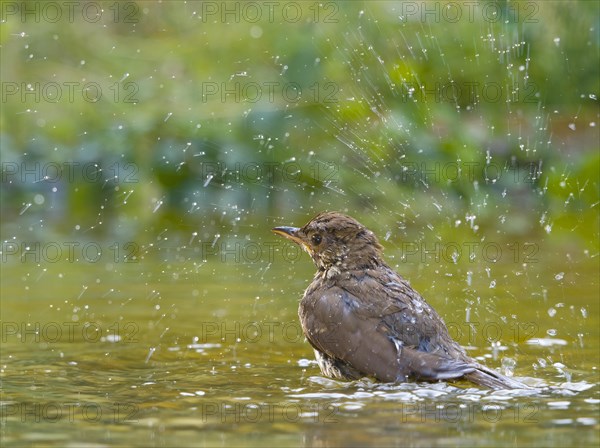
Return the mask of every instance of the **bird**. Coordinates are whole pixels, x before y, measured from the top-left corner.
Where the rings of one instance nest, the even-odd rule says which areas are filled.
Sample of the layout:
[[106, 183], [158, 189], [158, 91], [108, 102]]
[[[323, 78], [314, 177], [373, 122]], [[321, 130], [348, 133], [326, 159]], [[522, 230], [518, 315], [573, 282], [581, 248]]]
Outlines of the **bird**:
[[526, 385], [481, 364], [467, 355], [464, 349], [450, 335], [442, 318], [408, 282], [385, 262], [382, 254], [383, 248], [374, 233], [352, 217], [336, 211], [321, 212], [301, 228], [284, 226], [275, 227], [271, 231], [296, 243], [310, 255], [318, 271], [301, 298], [298, 312], [304, 335], [314, 350], [316, 360], [324, 376], [340, 380], [355, 380], [365, 377], [388, 383], [400, 383], [410, 381], [425, 381], [430, 382], [465, 379], [475, 384], [493, 389], [528, 389]]

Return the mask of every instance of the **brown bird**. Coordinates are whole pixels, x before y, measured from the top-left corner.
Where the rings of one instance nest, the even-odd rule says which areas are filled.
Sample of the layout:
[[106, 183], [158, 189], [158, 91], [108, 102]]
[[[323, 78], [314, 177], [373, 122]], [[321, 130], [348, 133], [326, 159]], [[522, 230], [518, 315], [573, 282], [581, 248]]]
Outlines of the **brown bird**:
[[467, 355], [464, 349], [452, 339], [444, 322], [434, 309], [413, 289], [407, 281], [388, 266], [382, 257], [382, 247], [373, 232], [349, 216], [336, 212], [326, 212], [318, 215], [301, 228], [289, 227], [277, 227], [272, 230], [300, 245], [312, 258], [318, 270], [300, 302], [299, 315], [304, 334], [314, 349], [316, 358], [323, 374], [338, 379], [356, 379], [367, 376], [385, 382], [403, 382], [412, 379], [431, 381], [457, 379], [463, 377], [477, 384], [496, 389], [528, 387], [478, 363]]

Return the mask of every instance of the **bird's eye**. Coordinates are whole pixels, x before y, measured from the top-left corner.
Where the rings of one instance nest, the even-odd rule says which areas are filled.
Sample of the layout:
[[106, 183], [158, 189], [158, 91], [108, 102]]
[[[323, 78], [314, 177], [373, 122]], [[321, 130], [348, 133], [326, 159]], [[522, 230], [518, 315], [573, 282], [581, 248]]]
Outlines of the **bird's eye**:
[[312, 243], [315, 245], [319, 245], [321, 243], [322, 239], [321, 235], [318, 234], [314, 234], [311, 238]]

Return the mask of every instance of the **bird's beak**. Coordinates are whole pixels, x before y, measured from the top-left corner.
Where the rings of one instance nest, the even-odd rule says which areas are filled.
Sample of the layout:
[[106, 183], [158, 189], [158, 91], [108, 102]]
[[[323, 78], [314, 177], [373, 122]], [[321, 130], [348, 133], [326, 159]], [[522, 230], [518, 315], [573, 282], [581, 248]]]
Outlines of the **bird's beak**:
[[308, 246], [298, 234], [301, 228], [282, 226], [276, 227], [272, 229], [273, 232], [282, 236], [292, 241], [297, 244], [311, 256], [313, 255], [312, 249]]
[[281, 227], [276, 227], [272, 229], [273, 232], [291, 240], [298, 244], [302, 244], [302, 240], [299, 238], [298, 234], [299, 228], [294, 227], [280, 226]]

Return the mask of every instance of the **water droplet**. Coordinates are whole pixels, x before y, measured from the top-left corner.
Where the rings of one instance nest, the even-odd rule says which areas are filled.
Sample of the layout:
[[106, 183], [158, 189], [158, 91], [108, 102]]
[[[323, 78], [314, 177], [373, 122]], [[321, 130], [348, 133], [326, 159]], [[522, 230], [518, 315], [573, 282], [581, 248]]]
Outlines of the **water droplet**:
[[513, 376], [514, 372], [514, 369], [516, 365], [516, 361], [514, 359], [506, 357], [502, 359], [502, 368], [506, 376]]
[[251, 37], [256, 39], [261, 37], [263, 33], [263, 31], [261, 27], [256, 25], [254, 26], [252, 26], [250, 30], [250, 35]]
[[542, 358], [538, 358], [538, 362], [539, 366], [543, 368], [547, 366], [547, 362]]

